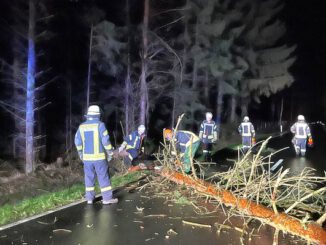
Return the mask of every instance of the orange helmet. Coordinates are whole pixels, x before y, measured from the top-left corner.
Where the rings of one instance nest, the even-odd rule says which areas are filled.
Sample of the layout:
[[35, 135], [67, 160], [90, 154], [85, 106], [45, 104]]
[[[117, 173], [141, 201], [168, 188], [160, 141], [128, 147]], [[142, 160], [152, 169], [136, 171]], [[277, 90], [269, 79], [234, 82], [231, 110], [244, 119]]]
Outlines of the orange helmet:
[[166, 128], [164, 128], [163, 131], [163, 137], [168, 140], [171, 140], [173, 136], [173, 132], [172, 129]]

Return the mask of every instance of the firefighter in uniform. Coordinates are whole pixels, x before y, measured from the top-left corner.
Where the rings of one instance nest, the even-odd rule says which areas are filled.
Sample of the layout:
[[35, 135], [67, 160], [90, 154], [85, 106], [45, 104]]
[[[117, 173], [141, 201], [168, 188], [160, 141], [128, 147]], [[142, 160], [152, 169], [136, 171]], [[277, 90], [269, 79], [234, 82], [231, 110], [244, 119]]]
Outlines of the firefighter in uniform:
[[108, 204], [117, 203], [119, 199], [113, 198], [112, 189], [108, 171], [108, 163], [112, 158], [113, 148], [110, 142], [108, 132], [103, 122], [100, 121], [100, 109], [97, 105], [93, 105], [88, 108], [85, 122], [80, 125], [75, 136], [75, 144], [80, 158], [84, 164], [86, 195], [87, 203], [92, 204], [95, 197], [95, 179], [97, 175], [103, 199], [103, 204]]
[[144, 125], [139, 125], [138, 130], [133, 132], [125, 138], [123, 143], [122, 144], [119, 148], [119, 153], [120, 153], [126, 149], [127, 155], [128, 156], [124, 157], [124, 162], [127, 167], [130, 167], [132, 164], [134, 159], [136, 159], [139, 155], [141, 151], [143, 140], [145, 136], [145, 131], [146, 129]]
[[211, 112], [207, 112], [206, 115], [206, 120], [203, 121], [200, 127], [199, 137], [201, 140], [203, 144], [203, 152], [205, 157], [205, 161], [211, 161], [211, 156], [212, 146], [217, 140], [217, 128], [216, 123], [212, 120], [213, 116]]
[[242, 136], [242, 148], [244, 152], [247, 152], [252, 146], [254, 142], [255, 144], [255, 130], [253, 125], [250, 121], [248, 116], [245, 116], [242, 123], [240, 125], [238, 129], [239, 134]]
[[292, 142], [294, 146], [296, 153], [297, 157], [301, 154], [302, 157], [304, 157], [306, 153], [307, 137], [308, 139], [308, 145], [312, 145], [313, 143], [311, 132], [309, 125], [306, 123], [305, 118], [302, 114], [298, 116], [298, 121], [293, 125], [292, 126], [290, 130], [294, 135]]
[[195, 155], [196, 151], [197, 151], [200, 144], [200, 139], [197, 135], [192, 132], [188, 131], [175, 131], [175, 132], [170, 129], [164, 129], [163, 131], [163, 135], [166, 140], [172, 140], [173, 138], [173, 133], [174, 135], [175, 133], [174, 138], [176, 142], [176, 149], [180, 155], [183, 165], [185, 173], [189, 173], [191, 168], [191, 160]]

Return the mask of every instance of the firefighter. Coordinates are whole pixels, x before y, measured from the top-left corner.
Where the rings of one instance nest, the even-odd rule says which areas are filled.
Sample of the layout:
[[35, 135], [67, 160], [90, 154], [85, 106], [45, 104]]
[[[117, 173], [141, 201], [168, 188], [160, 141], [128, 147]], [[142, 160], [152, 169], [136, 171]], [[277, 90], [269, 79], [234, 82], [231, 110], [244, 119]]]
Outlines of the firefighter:
[[216, 123], [212, 120], [213, 116], [211, 112], [207, 112], [206, 115], [206, 120], [204, 120], [201, 124], [200, 128], [199, 137], [201, 140], [203, 144], [203, 152], [205, 157], [205, 161], [211, 161], [211, 156], [212, 146], [217, 140], [217, 128]]
[[113, 148], [110, 142], [108, 132], [103, 122], [100, 121], [100, 109], [98, 105], [93, 105], [88, 108], [85, 122], [80, 125], [75, 136], [75, 144], [80, 158], [84, 164], [86, 195], [87, 203], [92, 204], [95, 197], [95, 177], [97, 174], [98, 181], [100, 186], [103, 199], [103, 204], [110, 204], [117, 203], [119, 199], [113, 198], [112, 189], [108, 171], [108, 164], [112, 158]]
[[170, 141], [174, 138], [174, 139], [176, 143], [176, 149], [180, 155], [183, 165], [185, 173], [189, 173], [191, 168], [191, 160], [195, 155], [196, 151], [197, 151], [200, 144], [200, 139], [197, 135], [192, 132], [188, 131], [173, 131], [170, 129], [164, 129], [163, 131], [163, 135], [165, 139]]
[[292, 126], [290, 130], [294, 135], [292, 142], [294, 146], [296, 153], [297, 157], [301, 154], [302, 157], [304, 157], [306, 153], [307, 137], [308, 139], [308, 145], [312, 145], [313, 143], [311, 132], [309, 125], [306, 123], [305, 118], [302, 114], [298, 116], [298, 121], [293, 125]]
[[255, 143], [255, 130], [253, 125], [250, 121], [248, 116], [245, 116], [242, 123], [240, 125], [238, 129], [239, 134], [242, 136], [242, 148], [244, 152], [247, 152]]
[[124, 162], [127, 167], [131, 167], [132, 163], [133, 165], [133, 160], [137, 158], [141, 152], [142, 150], [142, 146], [143, 140], [145, 136], [145, 131], [146, 129], [144, 125], [140, 125], [137, 130], [133, 132], [125, 138], [123, 143], [122, 144], [119, 148], [119, 153], [124, 152], [122, 151], [126, 150], [128, 156], [124, 157]]

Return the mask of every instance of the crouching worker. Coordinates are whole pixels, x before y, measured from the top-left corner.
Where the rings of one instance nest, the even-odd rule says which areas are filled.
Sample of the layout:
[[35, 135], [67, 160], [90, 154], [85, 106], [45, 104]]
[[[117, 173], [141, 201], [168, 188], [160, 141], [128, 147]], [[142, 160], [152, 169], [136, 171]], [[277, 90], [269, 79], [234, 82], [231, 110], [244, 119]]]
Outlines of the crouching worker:
[[133, 163], [133, 162], [140, 154], [142, 149], [142, 145], [145, 135], [145, 126], [141, 124], [138, 128], [138, 130], [133, 132], [129, 135], [125, 137], [124, 141], [122, 144], [119, 148], [119, 154], [124, 156], [123, 151], [125, 150], [127, 154], [124, 157], [124, 162], [126, 166], [127, 167], [131, 167]]
[[305, 118], [302, 114], [298, 116], [298, 121], [293, 125], [292, 126], [290, 130], [294, 135], [292, 142], [294, 146], [296, 153], [297, 157], [301, 154], [302, 157], [304, 157], [306, 153], [307, 137], [308, 139], [308, 145], [312, 146], [313, 142], [309, 125], [306, 123]]
[[180, 155], [183, 166], [185, 173], [189, 173], [191, 168], [191, 160], [195, 155], [196, 151], [197, 151], [200, 144], [200, 139], [197, 135], [192, 132], [188, 131], [173, 131], [170, 129], [164, 129], [163, 131], [163, 135], [165, 139], [171, 141], [174, 137], [176, 145], [176, 149]]
[[245, 116], [242, 123], [240, 125], [238, 129], [239, 134], [242, 136], [242, 148], [244, 152], [247, 152], [255, 143], [255, 130], [253, 125], [250, 121], [248, 116]]
[[80, 125], [75, 136], [75, 144], [80, 158], [84, 164], [86, 195], [87, 203], [92, 204], [95, 197], [95, 182], [96, 174], [100, 186], [103, 199], [103, 204], [110, 204], [117, 203], [119, 199], [113, 198], [112, 189], [108, 171], [109, 168], [108, 163], [112, 160], [113, 148], [110, 142], [108, 132], [103, 122], [100, 121], [100, 108], [95, 105], [89, 107], [86, 117], [86, 121]]

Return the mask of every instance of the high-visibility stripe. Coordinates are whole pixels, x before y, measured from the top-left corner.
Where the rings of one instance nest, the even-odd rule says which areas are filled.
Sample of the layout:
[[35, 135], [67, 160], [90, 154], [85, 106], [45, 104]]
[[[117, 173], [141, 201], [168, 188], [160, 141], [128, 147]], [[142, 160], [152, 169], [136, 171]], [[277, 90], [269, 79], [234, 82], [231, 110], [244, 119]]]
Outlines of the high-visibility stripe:
[[93, 151], [95, 155], [99, 154], [99, 149], [100, 151], [99, 144], [100, 144], [99, 139], [99, 126], [98, 124], [96, 128], [94, 128], [94, 151]]
[[104, 192], [106, 192], [112, 190], [112, 187], [110, 186], [102, 188], [101, 189], [102, 194]]
[[108, 135], [108, 131], [106, 130], [103, 132], [103, 136], [107, 136]]
[[107, 150], [112, 150], [112, 148], [113, 148], [111, 144], [108, 145], [103, 147]]
[[129, 152], [128, 156], [131, 161], [133, 160], [133, 158]]
[[96, 190], [95, 189], [95, 187], [86, 187], [86, 191], [89, 192]]
[[84, 152], [83, 156], [83, 160], [88, 161], [104, 160], [106, 159], [105, 153], [93, 154], [85, 154]]
[[[84, 151], [83, 160], [100, 160], [105, 159], [105, 154], [99, 152], [99, 143], [100, 145], [99, 138], [99, 124], [95, 123], [96, 124], [82, 124], [80, 127], [80, 131], [83, 143], [84, 146], [85, 144], [85, 132], [92, 132], [93, 134], [93, 154], [86, 154]], [[104, 155], [104, 159], [103, 157]]]
[[84, 148], [83, 147], [82, 145], [78, 146], [77, 145], [77, 150], [80, 151]]

